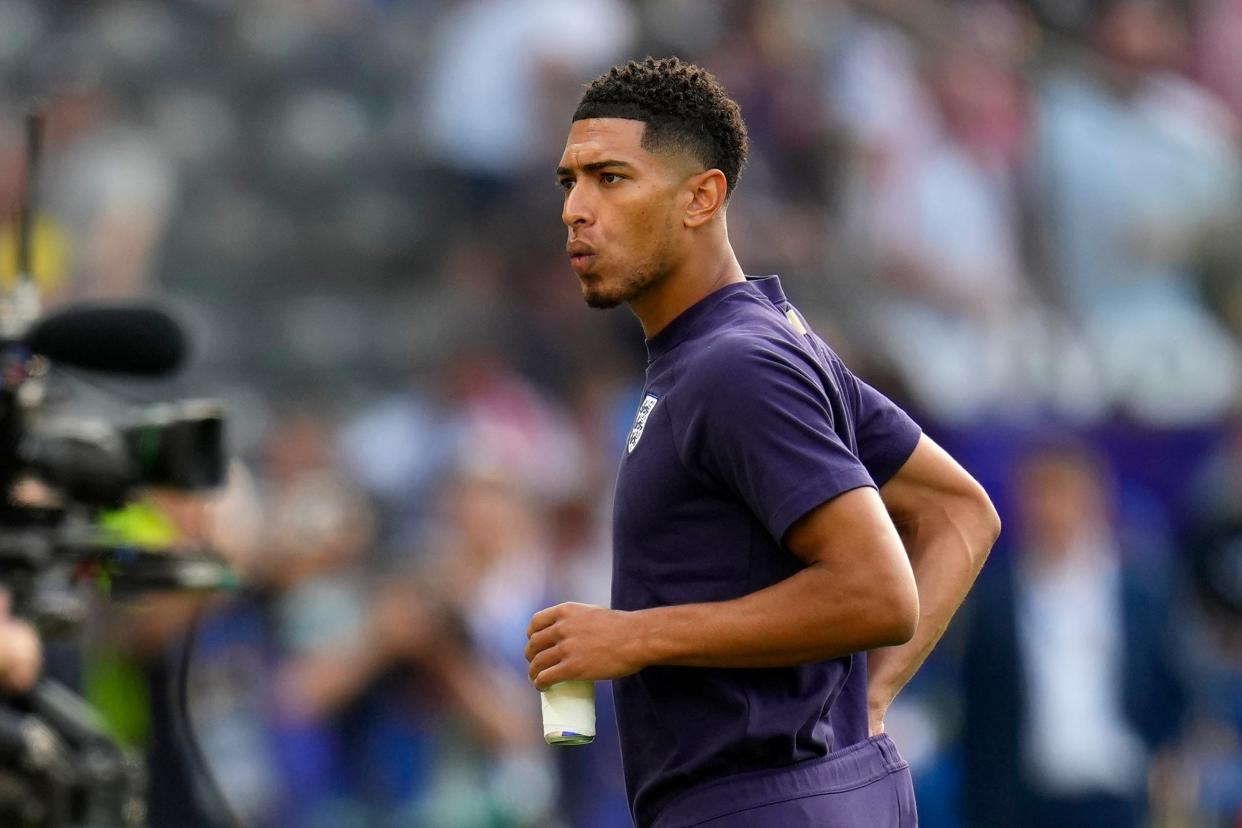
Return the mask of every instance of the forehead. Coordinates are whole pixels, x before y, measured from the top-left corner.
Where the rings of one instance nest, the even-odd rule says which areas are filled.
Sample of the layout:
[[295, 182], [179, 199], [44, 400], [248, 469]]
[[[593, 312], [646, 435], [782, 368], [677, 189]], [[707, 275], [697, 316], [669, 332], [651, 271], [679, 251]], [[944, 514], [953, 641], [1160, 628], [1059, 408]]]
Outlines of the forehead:
[[606, 159], [624, 161], [637, 164], [654, 160], [654, 156], [641, 146], [646, 123], [638, 120], [615, 118], [593, 118], [579, 120], [572, 123], [559, 166], [571, 169]]

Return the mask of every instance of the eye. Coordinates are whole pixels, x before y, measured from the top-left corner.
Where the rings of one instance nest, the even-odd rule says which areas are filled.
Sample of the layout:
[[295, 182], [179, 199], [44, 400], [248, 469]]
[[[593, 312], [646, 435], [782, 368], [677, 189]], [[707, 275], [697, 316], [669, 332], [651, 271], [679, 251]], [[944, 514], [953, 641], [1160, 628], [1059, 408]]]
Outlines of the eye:
[[615, 173], [606, 172], [601, 174], [600, 177], [601, 182], [605, 184], [614, 184], [623, 180], [623, 176]]
[[574, 179], [570, 178], [562, 178], [557, 180], [557, 186], [564, 191], [568, 192], [572, 187], [574, 183]]

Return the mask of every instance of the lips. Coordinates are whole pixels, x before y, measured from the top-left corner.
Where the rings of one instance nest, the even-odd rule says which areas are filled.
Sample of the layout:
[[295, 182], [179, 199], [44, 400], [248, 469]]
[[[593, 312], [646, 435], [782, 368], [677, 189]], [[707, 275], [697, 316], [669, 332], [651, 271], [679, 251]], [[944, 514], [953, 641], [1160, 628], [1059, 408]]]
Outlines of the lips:
[[571, 266], [576, 273], [581, 276], [589, 270], [596, 257], [593, 247], [583, 241], [572, 241], [567, 246], [567, 251], [569, 255]]

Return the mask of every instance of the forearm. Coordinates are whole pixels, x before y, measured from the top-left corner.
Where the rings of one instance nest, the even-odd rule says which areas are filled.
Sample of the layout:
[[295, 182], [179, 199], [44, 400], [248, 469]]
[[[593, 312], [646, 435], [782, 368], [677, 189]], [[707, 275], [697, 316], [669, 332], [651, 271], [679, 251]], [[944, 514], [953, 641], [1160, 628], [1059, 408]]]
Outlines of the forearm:
[[900, 646], [877, 649], [868, 653], [869, 693], [873, 707], [879, 707], [881, 715], [888, 704], [917, 671], [938, 643], [976, 578], [995, 539], [995, 532], [983, 517], [969, 518], [946, 514], [899, 528], [910, 559], [919, 595], [920, 613], [918, 625], [913, 638]]
[[620, 678], [652, 666], [669, 665], [704, 667], [755, 668], [793, 665], [903, 643], [912, 635], [918, 618], [917, 591], [908, 556], [876, 490], [862, 486], [828, 500], [805, 515], [785, 532], [785, 546], [805, 567], [779, 582], [736, 599], [623, 611], [566, 602], [533, 615], [525, 651], [530, 677], [540, 689], [572, 679], [596, 680]]
[[776, 584], [734, 600], [660, 607], [633, 613], [635, 641], [641, 652], [636, 661], [645, 665], [749, 668], [783, 666], [826, 659], [905, 640], [899, 615], [892, 607], [877, 606], [874, 589], [865, 583], [866, 573], [831, 572], [819, 564], [813, 564]]

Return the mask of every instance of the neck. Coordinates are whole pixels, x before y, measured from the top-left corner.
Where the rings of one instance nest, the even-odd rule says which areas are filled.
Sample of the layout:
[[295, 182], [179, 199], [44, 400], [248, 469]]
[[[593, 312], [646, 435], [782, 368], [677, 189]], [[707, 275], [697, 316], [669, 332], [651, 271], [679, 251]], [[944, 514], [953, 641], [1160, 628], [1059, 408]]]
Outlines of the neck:
[[726, 237], [724, 243], [714, 248], [711, 255], [690, 257], [683, 265], [654, 284], [640, 296], [630, 301], [631, 309], [639, 319], [646, 339], [652, 338], [680, 314], [712, 293], [726, 285], [745, 281], [745, 275]]

